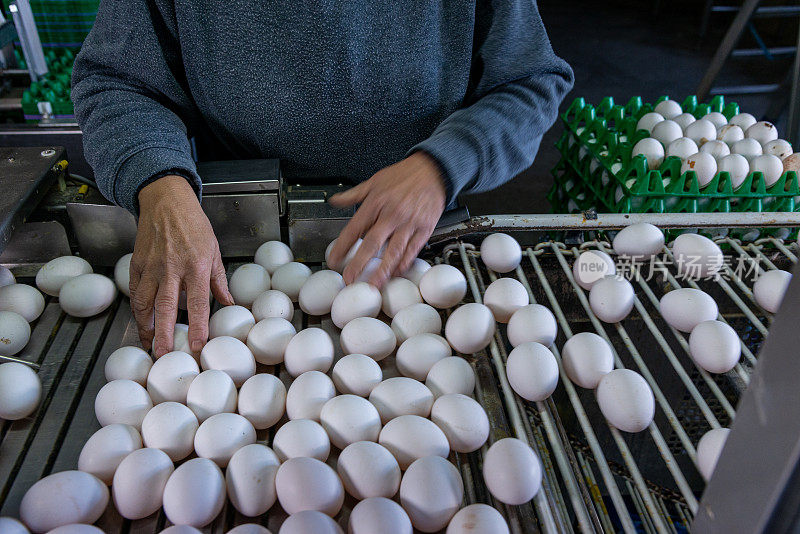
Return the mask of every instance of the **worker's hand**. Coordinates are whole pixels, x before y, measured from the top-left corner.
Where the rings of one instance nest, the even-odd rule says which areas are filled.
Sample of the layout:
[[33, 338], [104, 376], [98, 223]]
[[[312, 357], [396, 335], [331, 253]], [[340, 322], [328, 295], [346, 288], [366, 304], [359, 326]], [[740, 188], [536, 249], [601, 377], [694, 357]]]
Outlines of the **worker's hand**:
[[367, 262], [378, 254], [383, 245], [387, 244], [380, 267], [370, 278], [369, 282], [380, 288], [390, 276], [406, 271], [431, 235], [445, 207], [446, 197], [445, 185], [438, 165], [428, 154], [417, 152], [400, 162], [380, 170], [369, 179], [347, 191], [331, 197], [330, 203], [339, 208], [361, 203], [354, 216], [341, 233], [330, 255], [330, 264], [337, 265], [342, 261], [354, 243], [363, 235], [363, 242], [343, 273], [345, 282], [349, 284], [358, 278]]
[[166, 176], [142, 188], [139, 193], [140, 215], [136, 240], [130, 268], [131, 306], [138, 325], [140, 338], [145, 350], [153, 347], [156, 358], [172, 350], [174, 327], [177, 316], [179, 294], [182, 289], [186, 291], [189, 323], [188, 339], [192, 352], [199, 353], [208, 338], [209, 302], [209, 287], [218, 301], [226, 305], [234, 304], [228, 289], [226, 276], [217, 241], [211, 226], [201, 207], [194, 191], [185, 178], [178, 176]]

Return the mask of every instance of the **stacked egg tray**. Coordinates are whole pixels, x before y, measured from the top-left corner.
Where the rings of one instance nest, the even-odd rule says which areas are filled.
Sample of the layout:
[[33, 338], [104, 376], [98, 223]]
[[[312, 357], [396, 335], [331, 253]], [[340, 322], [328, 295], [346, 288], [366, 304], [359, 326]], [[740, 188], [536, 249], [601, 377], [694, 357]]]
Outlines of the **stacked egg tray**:
[[[640, 140], [649, 136], [647, 130], [636, 130], [638, 119], [654, 109], [655, 104], [642, 103], [641, 97], [634, 97], [624, 106], [616, 104], [612, 97], [607, 97], [596, 107], [578, 97], [561, 116], [564, 131], [557, 145], [562, 158], [553, 170], [554, 184], [547, 196], [554, 212], [571, 213], [592, 209], [605, 213], [690, 212], [786, 212], [800, 209], [800, 187], [796, 171], [785, 172], [772, 186], [766, 186], [762, 172], [751, 173], [740, 186], [734, 189], [728, 172], [719, 173], [704, 187], [699, 187], [695, 171], [681, 172], [681, 159], [668, 156], [658, 170], [649, 170], [645, 156], [632, 157], [633, 146]], [[739, 113], [738, 104], [726, 103], [723, 96], [716, 96], [709, 103], [701, 104], [691, 95], [681, 105], [683, 111], [700, 118], [711, 112], [720, 112], [728, 119]], [[663, 95], [656, 104], [669, 98]]]
[[[74, 119], [74, 110], [71, 98], [71, 79], [74, 61], [77, 49], [66, 48], [57, 50], [53, 49], [46, 50], [45, 57], [49, 72], [39, 80], [31, 83], [30, 87], [22, 94], [22, 108], [25, 121], [29, 123], [39, 122], [45, 114], [54, 119]], [[24, 60], [16, 49], [18, 63], [24, 68]]]
[[[655, 421], [645, 430], [631, 435], [608, 425], [598, 407], [594, 392], [577, 387], [561, 372], [555, 394], [541, 402], [527, 402], [513, 392], [506, 377], [505, 362], [511, 347], [502, 324], [485, 351], [463, 355], [477, 375], [474, 397], [485, 408], [491, 427], [488, 443], [472, 454], [450, 454], [464, 481], [464, 504], [487, 503], [501, 512], [513, 533], [594, 531], [599, 532], [688, 532], [705, 484], [696, 468], [696, 443], [709, 429], [728, 426], [735, 416], [734, 407], [745, 389], [772, 316], [757, 305], [752, 292], [752, 272], [791, 267], [797, 261], [798, 247], [773, 237], [747, 243], [726, 237], [715, 240], [727, 252], [719, 280], [685, 280], [676, 275], [669, 246], [653, 261], [654, 270], [642, 270], [640, 278], [632, 280], [636, 295], [634, 311], [620, 323], [602, 324], [591, 311], [587, 295], [572, 276], [572, 262], [584, 250], [599, 249], [613, 254], [603, 232], [592, 234], [594, 239], [573, 245], [541, 235], [536, 246], [523, 246], [522, 264], [514, 271], [500, 276], [486, 268], [477, 249], [481, 236], [471, 234], [446, 242], [429, 262], [451, 264], [465, 274], [469, 288], [464, 302], [482, 302], [485, 288], [499, 276], [517, 278], [527, 290], [531, 302], [548, 306], [557, 320], [558, 334], [552, 350], [561, 368], [560, 349], [573, 334], [589, 330], [608, 340], [613, 349], [616, 367], [633, 369], [645, 377], [656, 397]], [[30, 486], [48, 474], [76, 468], [82, 445], [100, 427], [95, 417], [94, 398], [105, 383], [104, 368], [107, 357], [121, 345], [138, 345], [137, 329], [126, 297], [119, 297], [111, 307], [98, 316], [83, 320], [65, 315], [54, 298], [47, 301], [44, 312], [34, 324], [29, 344], [17, 357], [37, 368], [42, 384], [42, 403], [33, 416], [14, 422], [0, 421], [0, 516], [18, 517], [20, 501]], [[743, 341], [741, 360], [731, 372], [714, 376], [696, 366], [688, 354], [687, 336], [668, 326], [659, 315], [658, 302], [664, 293], [679, 286], [703, 289], [717, 301], [721, 317], [735, 329]], [[489, 445], [504, 437], [516, 437], [530, 444], [542, 460], [543, 486], [531, 503], [511, 507], [495, 500], [483, 482], [482, 462]], [[122, 519], [111, 503], [96, 524], [106, 533], [157, 533], [170, 524], [162, 510], [136, 522]], [[228, 503], [218, 517], [201, 531], [222, 534], [238, 524], [257, 522], [277, 533], [286, 516], [277, 502], [263, 517], [245, 518]], [[331, 334], [340, 359], [339, 332], [328, 316], [314, 317], [296, 311], [293, 321], [296, 327], [319, 326]], [[287, 384], [292, 380], [283, 366], [260, 366], [258, 372], [271, 372]], [[354, 502], [349, 496], [336, 520], [345, 530]], [[399, 375], [392, 355], [381, 362], [385, 378]], [[258, 440], [271, 445], [274, 431], [259, 431]], [[337, 454], [334, 449], [328, 462], [333, 465]], [[445, 320], [451, 310], [440, 310]], [[240, 264], [230, 263], [230, 273]]]

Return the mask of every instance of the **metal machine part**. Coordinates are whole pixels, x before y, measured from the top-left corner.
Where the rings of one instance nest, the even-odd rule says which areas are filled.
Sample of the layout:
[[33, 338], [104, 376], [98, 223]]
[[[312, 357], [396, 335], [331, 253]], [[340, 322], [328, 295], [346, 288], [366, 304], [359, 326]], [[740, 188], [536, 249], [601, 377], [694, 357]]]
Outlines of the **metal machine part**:
[[36, 81], [49, 72], [45, 59], [43, 50], [29, 0], [16, 0], [10, 4], [8, 8], [14, 22], [27, 64], [31, 80]]

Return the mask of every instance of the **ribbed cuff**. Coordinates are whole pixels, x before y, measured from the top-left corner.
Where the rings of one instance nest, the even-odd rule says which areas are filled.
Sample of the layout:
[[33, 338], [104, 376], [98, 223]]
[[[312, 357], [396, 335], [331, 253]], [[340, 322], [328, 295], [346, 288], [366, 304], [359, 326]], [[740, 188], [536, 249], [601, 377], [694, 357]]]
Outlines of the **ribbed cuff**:
[[414, 146], [408, 153], [409, 155], [422, 150], [437, 161], [443, 173], [447, 197], [447, 206], [452, 205], [460, 193], [476, 182], [479, 168], [478, 155], [468, 141], [456, 135], [452, 135], [445, 132], [439, 132]]

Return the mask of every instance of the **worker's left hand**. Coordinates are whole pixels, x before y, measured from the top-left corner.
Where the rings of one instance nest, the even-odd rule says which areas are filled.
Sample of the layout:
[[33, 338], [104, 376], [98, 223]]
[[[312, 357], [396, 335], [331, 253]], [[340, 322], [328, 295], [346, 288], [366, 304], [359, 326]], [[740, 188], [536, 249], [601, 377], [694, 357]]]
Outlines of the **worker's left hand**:
[[363, 235], [363, 242], [343, 273], [345, 282], [349, 284], [356, 280], [369, 260], [377, 256], [381, 248], [387, 244], [380, 266], [368, 281], [379, 289], [391, 275], [402, 273], [407, 270], [433, 232], [446, 204], [446, 193], [445, 186], [438, 164], [425, 152], [416, 152], [407, 158], [379, 171], [366, 181], [345, 192], [334, 195], [329, 202], [335, 207], [345, 207], [361, 203], [354, 216], [341, 233], [330, 255], [330, 265], [337, 265], [342, 261], [354, 243]]

